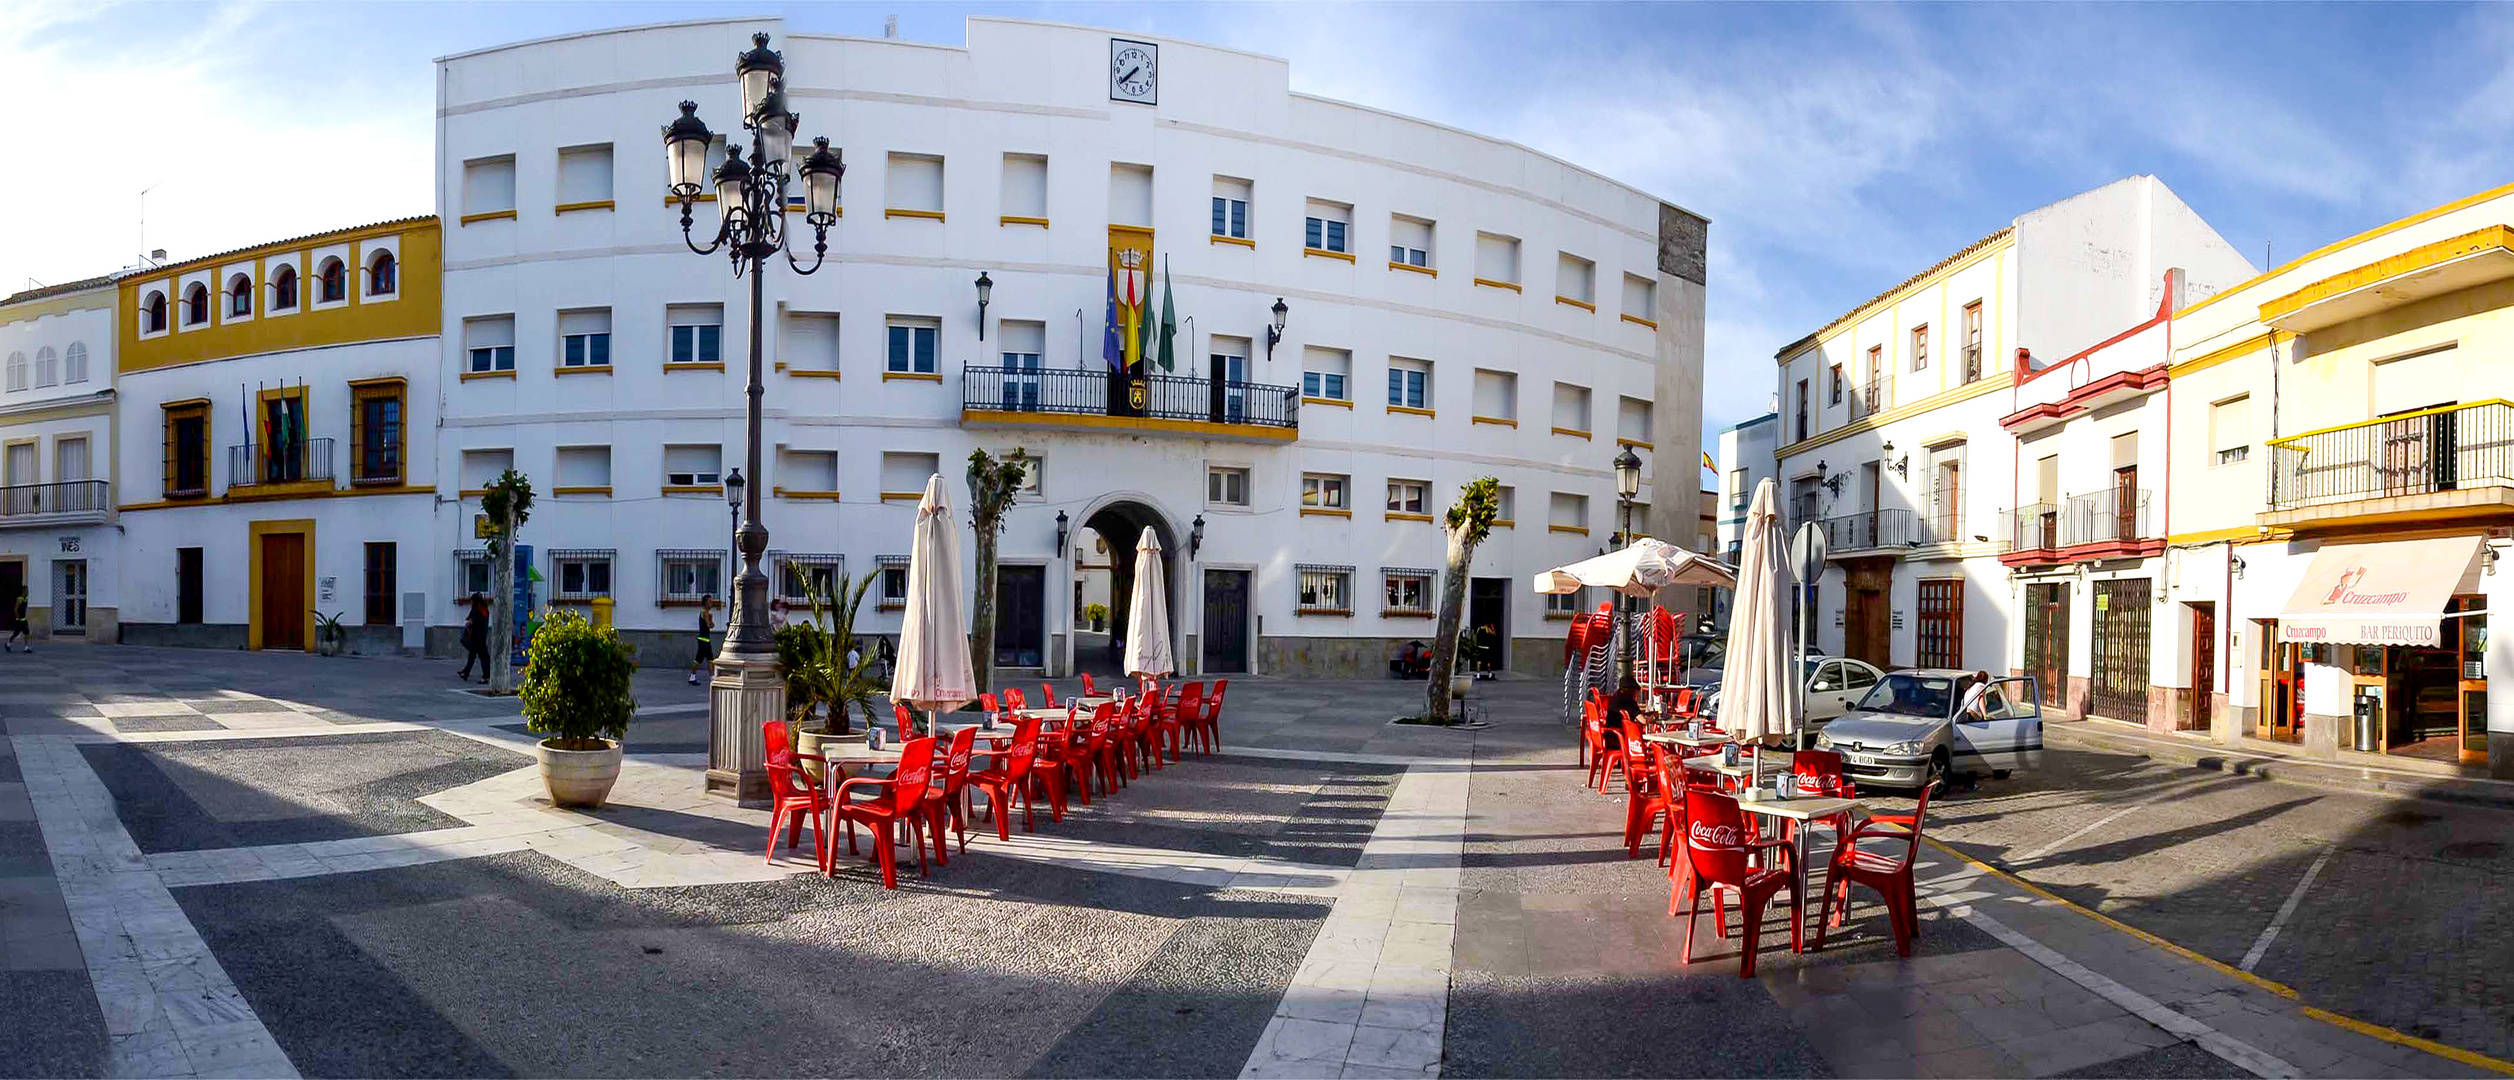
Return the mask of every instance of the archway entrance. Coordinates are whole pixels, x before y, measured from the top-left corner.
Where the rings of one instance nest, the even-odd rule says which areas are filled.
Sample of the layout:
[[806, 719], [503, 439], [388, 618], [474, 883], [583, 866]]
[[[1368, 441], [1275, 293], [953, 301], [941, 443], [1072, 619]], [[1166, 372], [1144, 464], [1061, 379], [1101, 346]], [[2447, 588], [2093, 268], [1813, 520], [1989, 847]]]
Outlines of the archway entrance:
[[1075, 649], [1075, 668], [1103, 675], [1122, 675], [1124, 647], [1130, 630], [1131, 604], [1139, 556], [1135, 548], [1144, 529], [1150, 527], [1161, 544], [1173, 659], [1185, 671], [1185, 659], [1178, 651], [1182, 627], [1176, 600], [1184, 558], [1181, 543], [1162, 514], [1141, 502], [1121, 499], [1100, 508], [1083, 521], [1083, 527], [1105, 545], [1108, 569], [1107, 602], [1110, 612], [1107, 642]]

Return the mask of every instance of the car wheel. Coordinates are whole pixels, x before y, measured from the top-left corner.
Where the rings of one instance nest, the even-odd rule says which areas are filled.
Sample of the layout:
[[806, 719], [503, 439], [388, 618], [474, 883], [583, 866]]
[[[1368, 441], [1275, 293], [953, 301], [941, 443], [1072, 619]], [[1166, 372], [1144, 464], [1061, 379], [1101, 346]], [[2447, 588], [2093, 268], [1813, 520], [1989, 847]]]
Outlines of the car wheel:
[[1943, 794], [1952, 777], [1951, 760], [1948, 752], [1942, 749], [1933, 754], [1924, 783], [1925, 787], [1938, 788]]

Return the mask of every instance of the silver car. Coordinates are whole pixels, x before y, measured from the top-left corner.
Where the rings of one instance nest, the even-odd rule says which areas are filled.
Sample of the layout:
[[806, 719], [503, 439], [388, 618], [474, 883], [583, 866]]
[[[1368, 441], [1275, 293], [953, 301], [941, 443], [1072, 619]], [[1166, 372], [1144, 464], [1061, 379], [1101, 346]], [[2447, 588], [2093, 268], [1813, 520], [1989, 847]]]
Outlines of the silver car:
[[1996, 777], [2039, 766], [2044, 739], [2036, 681], [2028, 677], [1995, 678], [1971, 710], [1962, 708], [1972, 672], [1949, 669], [1909, 669], [1884, 674], [1848, 713], [1824, 726], [1815, 738], [1816, 747], [1842, 753], [1848, 774], [1860, 785], [1912, 789], [1961, 775], [1987, 772]]
[[[1819, 655], [1804, 658], [1804, 676], [1807, 680], [1805, 713], [1810, 728], [1818, 728], [1845, 714], [1884, 675], [1879, 669], [1863, 661], [1845, 657], [1827, 657]], [[1704, 715], [1717, 716], [1720, 671], [1714, 670], [1709, 673], [1706, 691], [1698, 708]]]

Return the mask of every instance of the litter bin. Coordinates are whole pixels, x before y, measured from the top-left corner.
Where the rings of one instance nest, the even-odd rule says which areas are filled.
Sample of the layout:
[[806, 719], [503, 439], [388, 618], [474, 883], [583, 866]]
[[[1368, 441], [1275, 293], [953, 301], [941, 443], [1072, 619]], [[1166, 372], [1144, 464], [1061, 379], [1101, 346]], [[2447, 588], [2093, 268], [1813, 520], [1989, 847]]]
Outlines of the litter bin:
[[613, 615], [614, 601], [606, 597], [596, 597], [590, 602], [591, 612], [591, 622], [594, 627], [607, 629], [613, 626]]
[[2353, 749], [2363, 752], [2376, 752], [2380, 750], [2383, 721], [2382, 700], [2380, 694], [2362, 689], [2357, 696], [2355, 704], [2355, 734]]

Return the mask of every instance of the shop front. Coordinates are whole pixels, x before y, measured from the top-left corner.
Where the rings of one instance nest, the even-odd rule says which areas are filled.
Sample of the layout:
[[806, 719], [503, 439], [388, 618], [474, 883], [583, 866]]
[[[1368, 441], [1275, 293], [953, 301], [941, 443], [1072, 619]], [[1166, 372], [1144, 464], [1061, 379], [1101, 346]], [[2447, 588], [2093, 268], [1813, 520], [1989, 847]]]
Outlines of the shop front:
[[2277, 645], [2264, 670], [2258, 737], [2304, 744], [2309, 750], [2350, 751], [2482, 767], [2489, 761], [2486, 683], [2487, 604], [2481, 594], [2485, 538], [2469, 535], [2366, 543], [2327, 544], [2315, 553], [2278, 622]]

